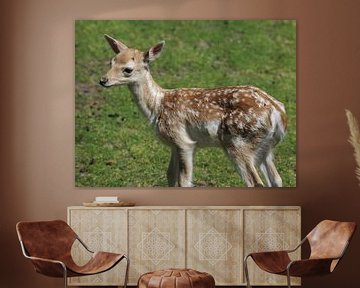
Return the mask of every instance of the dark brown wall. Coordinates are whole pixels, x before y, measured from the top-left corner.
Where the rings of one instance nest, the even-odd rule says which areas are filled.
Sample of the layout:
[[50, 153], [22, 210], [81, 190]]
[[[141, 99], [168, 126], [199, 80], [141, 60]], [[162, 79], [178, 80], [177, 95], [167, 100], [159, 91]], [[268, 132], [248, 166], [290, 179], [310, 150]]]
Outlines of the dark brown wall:
[[[66, 218], [66, 207], [91, 200], [95, 195], [115, 194], [126, 200], [131, 200], [140, 205], [302, 205], [303, 234], [310, 230], [313, 225], [324, 218], [360, 221], [360, 189], [354, 175], [355, 164], [350, 146], [347, 141], [348, 133], [344, 109], [349, 108], [360, 119], [360, 16], [360, 1], [315, 1], [277, 1], [185, 0], [181, 1], [139, 0], [93, 1], [7, 0], [0, 3], [1, 54], [1, 91], [0, 95], [1, 159], [0, 189], [2, 209], [0, 227], [1, 254], [0, 287], [62, 287], [62, 282], [36, 275], [29, 264], [21, 256], [15, 233], [15, 223], [20, 220]], [[296, 19], [298, 24], [297, 105], [298, 109], [297, 188], [289, 189], [125, 189], [74, 189], [74, 19], [144, 19]], [[360, 236], [358, 231], [348, 253], [336, 272], [331, 277], [304, 279], [303, 287], [344, 287], [358, 287], [357, 279], [359, 270], [357, 260], [360, 256]]]

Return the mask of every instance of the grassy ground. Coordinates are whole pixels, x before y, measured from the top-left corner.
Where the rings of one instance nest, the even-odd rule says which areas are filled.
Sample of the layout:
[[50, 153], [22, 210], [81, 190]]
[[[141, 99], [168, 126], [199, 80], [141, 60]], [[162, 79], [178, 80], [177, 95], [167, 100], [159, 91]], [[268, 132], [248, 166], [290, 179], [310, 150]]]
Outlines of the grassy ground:
[[[114, 54], [103, 37], [105, 33], [122, 40], [129, 46], [144, 50], [161, 40], [166, 40], [166, 46], [160, 58], [153, 63], [151, 68], [154, 79], [164, 88], [190, 87], [211, 87], [231, 85], [254, 85], [264, 90], [285, 104], [289, 118], [288, 132], [283, 142], [275, 148], [275, 162], [282, 177], [285, 187], [294, 187], [296, 183], [296, 21], [252, 21], [76, 21], [75, 29], [76, 35], [76, 140], [76, 154], [75, 158], [76, 186], [107, 187], [138, 187], [167, 186], [166, 174], [170, 153], [170, 149], [158, 141], [152, 129], [133, 101], [127, 87], [121, 86], [105, 89], [98, 85], [99, 78], [107, 71], [109, 60]], [[230, 161], [218, 147], [197, 150], [194, 169], [194, 182], [196, 186], [235, 187], [244, 186]]]

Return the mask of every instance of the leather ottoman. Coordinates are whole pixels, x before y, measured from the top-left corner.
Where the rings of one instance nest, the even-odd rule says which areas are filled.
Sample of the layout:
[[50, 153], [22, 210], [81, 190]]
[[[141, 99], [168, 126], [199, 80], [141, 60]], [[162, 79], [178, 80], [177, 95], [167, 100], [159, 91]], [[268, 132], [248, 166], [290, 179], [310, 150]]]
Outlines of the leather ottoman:
[[146, 273], [141, 276], [138, 281], [138, 288], [215, 288], [215, 281], [212, 275], [204, 272], [200, 272], [195, 270], [189, 269], [165, 269], [167, 270], [162, 270], [151, 272]]

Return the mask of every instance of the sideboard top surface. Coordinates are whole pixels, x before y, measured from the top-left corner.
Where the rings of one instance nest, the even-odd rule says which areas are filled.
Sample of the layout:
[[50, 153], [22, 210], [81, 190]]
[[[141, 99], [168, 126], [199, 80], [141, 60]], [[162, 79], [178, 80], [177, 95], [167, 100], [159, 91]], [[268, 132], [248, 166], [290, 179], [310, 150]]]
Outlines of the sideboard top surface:
[[83, 209], [87, 210], [96, 209], [107, 209], [111, 210], [116, 209], [147, 210], [155, 210], [153, 209], [160, 210], [217, 210], [215, 209], [224, 210], [237, 210], [241, 209], [250, 210], [266, 210], [270, 209], [289, 210], [301, 210], [301, 206], [143, 206], [121, 207], [96, 207], [74, 206], [69, 206], [67, 210], [78, 209], [76, 210]]

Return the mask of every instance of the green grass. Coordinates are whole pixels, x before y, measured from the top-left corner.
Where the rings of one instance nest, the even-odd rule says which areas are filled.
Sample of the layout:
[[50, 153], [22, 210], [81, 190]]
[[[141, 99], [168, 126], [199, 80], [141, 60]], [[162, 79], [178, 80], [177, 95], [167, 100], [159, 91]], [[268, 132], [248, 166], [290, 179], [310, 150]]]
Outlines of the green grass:
[[[102, 34], [108, 34], [122, 41], [130, 47], [134, 47], [143, 51], [161, 40], [166, 40], [166, 46], [160, 58], [153, 63], [151, 69], [154, 78], [163, 88], [192, 87], [211, 87], [231, 85], [254, 85], [264, 90], [285, 104], [289, 119], [288, 132], [284, 140], [275, 149], [275, 163], [286, 187], [296, 187], [296, 21], [249, 20], [251, 21], [76, 21], [75, 28], [76, 44], [75, 48], [76, 106], [76, 132], [75, 136], [76, 152], [75, 159], [76, 187], [142, 187], [167, 186], [166, 173], [171, 151], [157, 139], [153, 130], [135, 104], [127, 87], [121, 86], [105, 89], [99, 86], [98, 81], [109, 67], [108, 63], [113, 54]], [[196, 186], [235, 187], [244, 186], [234, 168], [221, 149], [216, 147], [197, 150], [194, 168], [194, 182]]]

